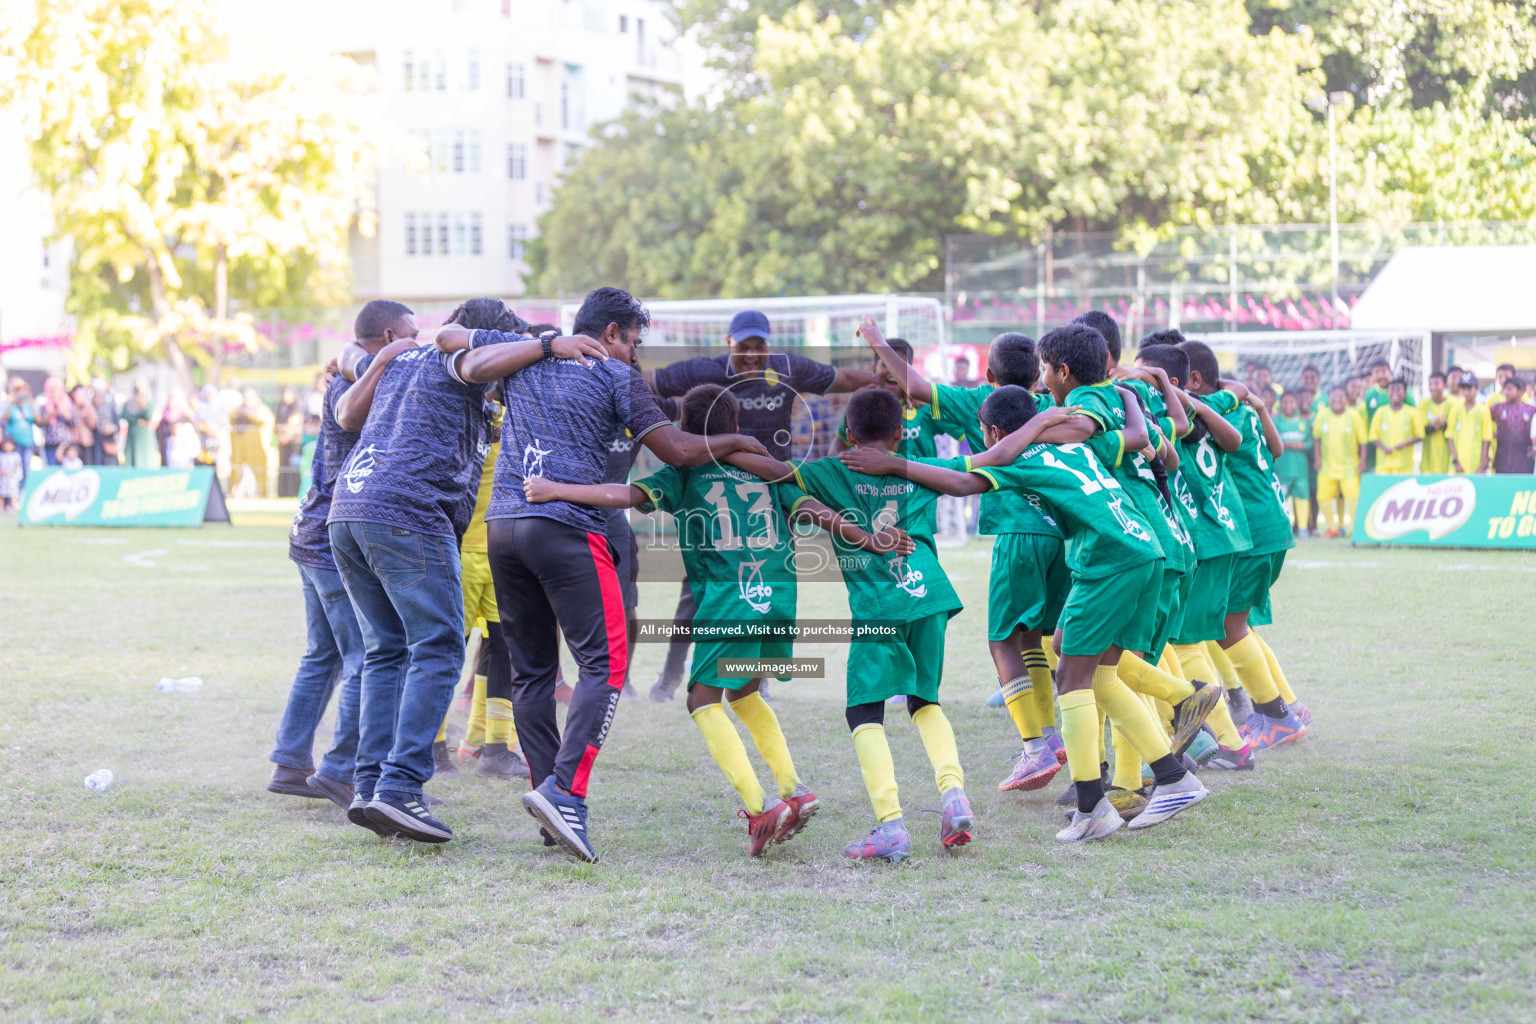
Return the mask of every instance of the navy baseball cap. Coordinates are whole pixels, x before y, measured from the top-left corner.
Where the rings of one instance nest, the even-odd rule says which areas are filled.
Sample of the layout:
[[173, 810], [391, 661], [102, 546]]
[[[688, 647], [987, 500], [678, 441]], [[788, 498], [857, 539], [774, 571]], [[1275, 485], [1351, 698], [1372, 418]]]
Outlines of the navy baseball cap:
[[766, 340], [770, 338], [770, 328], [768, 319], [760, 312], [752, 310], [745, 310], [734, 315], [729, 324], [728, 333], [733, 340], [738, 341], [754, 338], [760, 338]]

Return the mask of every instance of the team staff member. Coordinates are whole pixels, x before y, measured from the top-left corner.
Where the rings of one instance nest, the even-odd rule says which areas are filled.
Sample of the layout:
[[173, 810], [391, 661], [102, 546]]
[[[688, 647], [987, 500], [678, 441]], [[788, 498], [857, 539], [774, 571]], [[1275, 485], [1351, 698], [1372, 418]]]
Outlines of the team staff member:
[[[439, 330], [436, 344], [451, 355], [458, 377], [478, 387], [500, 379], [507, 412], [491, 501], [486, 514], [490, 560], [514, 671], [513, 704], [520, 737], [537, 788], [522, 798], [525, 806], [564, 851], [585, 863], [598, 860], [588, 832], [587, 789], [592, 766], [613, 719], [627, 669], [627, 641], [620, 580], [601, 508], [565, 501], [532, 504], [524, 495], [523, 478], [539, 476], [561, 483], [600, 484], [608, 468], [608, 442], [624, 429], [668, 464], [696, 466], [738, 451], [765, 453], [762, 444], [741, 434], [706, 438], [683, 433], [668, 420], [641, 375], [630, 365], [650, 315], [627, 291], [601, 287], [587, 296], [575, 318], [574, 330], [596, 359], [551, 358], [555, 339], [529, 340], [496, 331], [469, 331], [451, 324]], [[579, 666], [563, 738], [557, 725], [555, 691], [559, 633], [563, 635]], [[529, 364], [520, 354], [526, 344], [543, 345], [543, 358]]]
[[[767, 317], [762, 312], [747, 310], [735, 314], [728, 327], [726, 354], [685, 359], [645, 374], [662, 398], [678, 398], [700, 384], [715, 384], [730, 390], [740, 406], [740, 431], [762, 443], [773, 458], [786, 462], [790, 457], [792, 412], [797, 395], [851, 392], [876, 381], [868, 370], [843, 369], [815, 361], [795, 352], [770, 350], [771, 329]], [[652, 701], [669, 702], [681, 681], [689, 640], [676, 640], [670, 645], [663, 672], [649, 692]], [[676, 624], [692, 623], [695, 611], [692, 592], [685, 582], [674, 617]]]

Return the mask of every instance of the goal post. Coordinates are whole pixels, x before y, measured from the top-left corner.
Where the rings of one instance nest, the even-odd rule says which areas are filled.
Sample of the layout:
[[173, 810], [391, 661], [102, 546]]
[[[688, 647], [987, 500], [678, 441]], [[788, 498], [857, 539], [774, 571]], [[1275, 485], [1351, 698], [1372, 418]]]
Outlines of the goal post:
[[1224, 370], [1240, 371], [1245, 364], [1261, 362], [1269, 367], [1273, 380], [1286, 387], [1299, 386], [1302, 370], [1311, 365], [1319, 370], [1321, 387], [1345, 382], [1349, 377], [1363, 373], [1377, 359], [1386, 359], [1394, 375], [1403, 377], [1411, 391], [1423, 394], [1430, 369], [1431, 336], [1428, 332], [1381, 330], [1320, 331], [1188, 332], [1185, 336], [1211, 346]]

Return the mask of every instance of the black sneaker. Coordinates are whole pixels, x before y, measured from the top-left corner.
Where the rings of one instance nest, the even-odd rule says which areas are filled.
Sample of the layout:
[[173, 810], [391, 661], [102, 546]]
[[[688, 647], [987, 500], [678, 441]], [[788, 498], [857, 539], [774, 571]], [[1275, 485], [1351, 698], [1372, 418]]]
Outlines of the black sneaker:
[[548, 830], [541, 826], [539, 831], [544, 847], [556, 847], [558, 844], [555, 838]]
[[434, 776], [456, 776], [460, 774], [459, 769], [454, 763], [447, 740], [433, 742]]
[[506, 779], [517, 778], [529, 778], [529, 769], [519, 754], [509, 749], [505, 743], [487, 743], [482, 748], [475, 774], [481, 776]]
[[335, 780], [325, 776], [317, 771], [306, 779], [306, 785], [317, 794], [329, 799], [346, 812], [350, 809], [354, 796], [354, 788], [352, 784]]
[[365, 813], [371, 822], [382, 827], [393, 828], [406, 838], [425, 843], [446, 843], [454, 837], [450, 827], [432, 816], [419, 794], [380, 790], [367, 805]]
[[347, 817], [350, 823], [367, 829], [385, 839], [392, 839], [401, 838], [401, 833], [395, 828], [381, 826], [369, 818], [366, 812], [366, 807], [372, 798], [370, 794], [357, 792], [347, 810]]

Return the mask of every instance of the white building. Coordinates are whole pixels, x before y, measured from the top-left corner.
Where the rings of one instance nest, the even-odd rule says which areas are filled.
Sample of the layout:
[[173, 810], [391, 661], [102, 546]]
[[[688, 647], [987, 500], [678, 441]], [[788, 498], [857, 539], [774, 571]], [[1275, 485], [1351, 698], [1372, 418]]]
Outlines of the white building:
[[66, 358], [60, 339], [69, 332], [63, 306], [69, 285], [69, 243], [48, 240], [53, 226], [46, 196], [33, 186], [25, 140], [18, 124], [9, 118], [0, 117], [0, 243], [0, 368], [13, 373], [24, 372], [36, 391], [43, 373], [59, 374]]
[[473, 294], [518, 295], [525, 293], [523, 249], [536, 230], [537, 217], [549, 206], [563, 166], [589, 142], [591, 126], [616, 117], [636, 98], [667, 103], [682, 96], [683, 69], [664, 0], [384, 0], [363, 6], [343, 5], [358, 14], [325, 30], [337, 34], [330, 48], [374, 68], [380, 115], [400, 133], [384, 154], [378, 184], [378, 231], [375, 238], [354, 238], [352, 266], [356, 298], [388, 297], [407, 301], [455, 300]]

